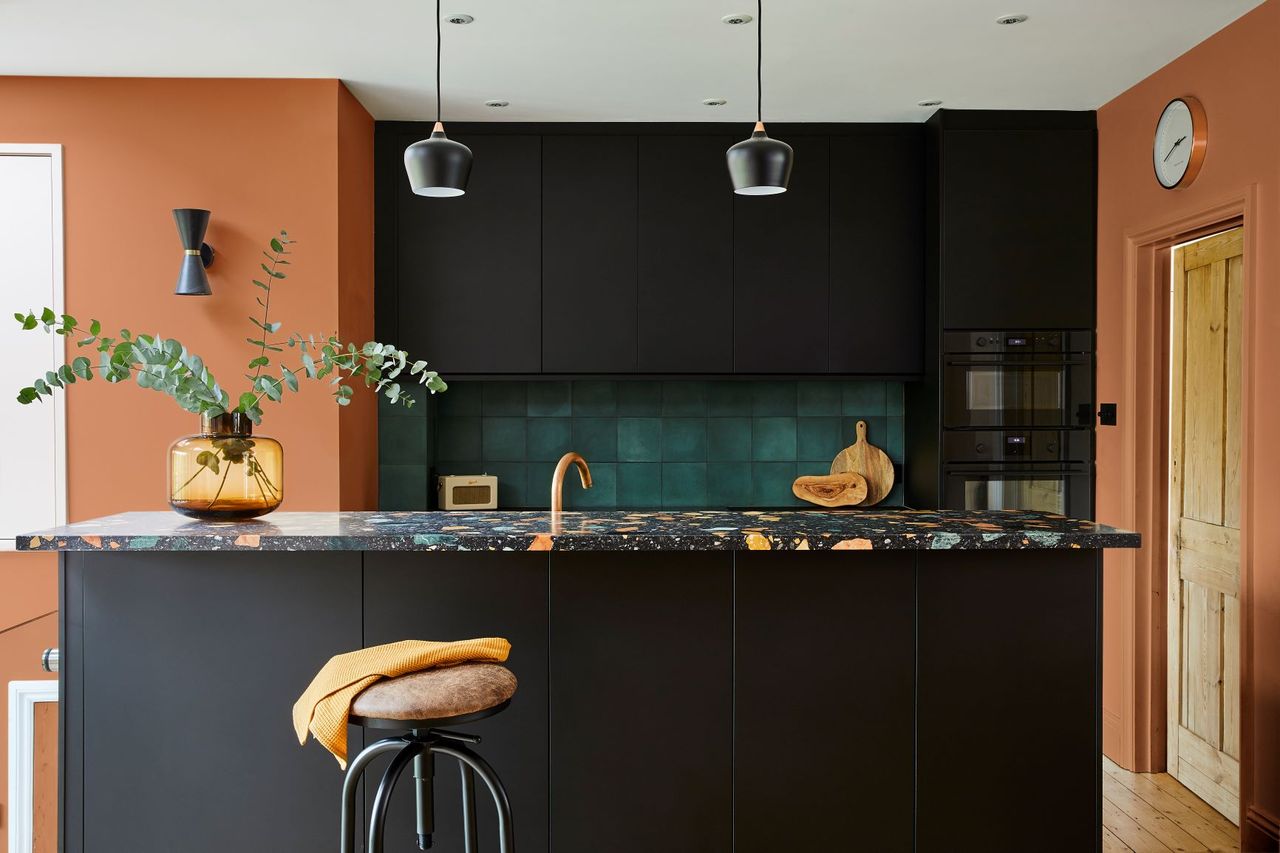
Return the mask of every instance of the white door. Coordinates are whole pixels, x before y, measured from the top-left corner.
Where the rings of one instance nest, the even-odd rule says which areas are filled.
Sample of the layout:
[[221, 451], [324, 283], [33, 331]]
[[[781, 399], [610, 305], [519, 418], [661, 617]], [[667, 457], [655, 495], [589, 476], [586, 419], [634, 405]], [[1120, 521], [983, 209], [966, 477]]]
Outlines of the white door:
[[24, 406], [15, 401], [18, 390], [62, 363], [63, 338], [38, 330], [23, 332], [12, 316], [15, 312], [39, 311], [45, 306], [62, 313], [62, 191], [60, 146], [7, 145], [0, 141], [0, 365], [0, 421], [4, 424], [0, 450], [0, 548], [12, 548], [15, 535], [65, 522], [65, 465], [64, 404], [61, 397]]

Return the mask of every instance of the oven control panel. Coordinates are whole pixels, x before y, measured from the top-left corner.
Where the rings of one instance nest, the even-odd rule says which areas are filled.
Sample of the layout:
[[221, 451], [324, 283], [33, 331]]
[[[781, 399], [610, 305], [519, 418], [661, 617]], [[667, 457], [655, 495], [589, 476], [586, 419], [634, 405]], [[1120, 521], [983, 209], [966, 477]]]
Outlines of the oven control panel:
[[967, 431], [947, 431], [943, 437], [945, 459], [949, 462], [961, 463], [1004, 462], [1083, 462], [1092, 459], [1092, 433], [1087, 430], [989, 430]]
[[944, 350], [949, 353], [1002, 353], [1012, 355], [1023, 353], [1078, 353], [1093, 352], [1092, 332], [1087, 331], [1013, 331], [944, 332]]

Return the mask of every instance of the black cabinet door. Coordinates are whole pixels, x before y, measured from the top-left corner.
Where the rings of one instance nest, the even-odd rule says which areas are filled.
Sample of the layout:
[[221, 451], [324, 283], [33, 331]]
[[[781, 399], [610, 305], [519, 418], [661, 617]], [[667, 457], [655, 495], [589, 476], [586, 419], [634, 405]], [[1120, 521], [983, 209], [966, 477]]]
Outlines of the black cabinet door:
[[732, 847], [732, 555], [728, 553], [555, 552], [551, 570], [551, 830], [556, 853], [628, 853], [726, 851]]
[[829, 307], [828, 267], [829, 261], [829, 139], [825, 136], [782, 136], [795, 150], [795, 161], [787, 193], [765, 196], [734, 196], [734, 370], [738, 373], [826, 373], [829, 366], [827, 315]]
[[1089, 130], [950, 130], [943, 132], [941, 159], [941, 243], [942, 319], [944, 328], [1093, 328], [1095, 324], [1096, 134]]
[[911, 850], [913, 818], [914, 612], [914, 552], [862, 552], [852, 555], [841, 552], [747, 552], [736, 555], [735, 756], [734, 779], [736, 853], [770, 853], [783, 850]]
[[915, 375], [922, 372], [924, 317], [924, 140], [921, 128], [831, 137], [830, 306], [829, 310], [830, 372], [835, 373]]
[[1101, 830], [1100, 653], [1099, 600], [1100, 552], [1058, 550], [1014, 551], [921, 551], [918, 577], [918, 851], [1078, 851], [1098, 849]]
[[633, 136], [572, 136], [548, 135], [543, 138], [542, 276], [543, 371], [549, 373], [627, 373], [636, 369], [637, 267], [637, 138]]
[[300, 747], [290, 726], [291, 707], [330, 656], [361, 647], [360, 553], [177, 553], [68, 555], [68, 582], [80, 611], [65, 614], [70, 648], [82, 655], [73, 668], [77, 682], [65, 685], [82, 728], [64, 733], [83, 764], [68, 776], [63, 807], [68, 830], [66, 850], [217, 853], [234, 850], [316, 850], [337, 848], [342, 772], [332, 757], [312, 740]]
[[[395, 277], [394, 285], [397, 296], [395, 306], [382, 299], [380, 309], [394, 312], [397, 344], [446, 375], [541, 372], [541, 256], [540, 137], [533, 135], [468, 135], [460, 140], [471, 147], [476, 160], [465, 196], [448, 199], [423, 198], [412, 194], [402, 168], [384, 179], [394, 186], [398, 223], [394, 234], [380, 237], [381, 258], [389, 257], [386, 241], [394, 239]], [[380, 262], [380, 276], [389, 275]]]
[[731, 373], [733, 368], [733, 259], [732, 255], [733, 195], [723, 162], [725, 150], [736, 141], [730, 136], [644, 136], [639, 139], [639, 190], [638, 369], [647, 373]]
[[[410, 553], [370, 552], [365, 554], [364, 591], [365, 645], [373, 645], [407, 639], [448, 640], [493, 636], [508, 638], [513, 648], [507, 665], [519, 680], [511, 705], [496, 716], [456, 728], [484, 738], [476, 749], [494, 768], [508, 791], [520, 851], [542, 853], [548, 850], [547, 728], [547, 554], [478, 553], [452, 552]], [[457, 766], [447, 758], [435, 759], [436, 850], [462, 850], [460, 785]], [[416, 851], [412, 779], [408, 773], [402, 779], [388, 814], [386, 851]], [[496, 849], [496, 815], [484, 785], [477, 782], [478, 824], [482, 849]], [[378, 759], [366, 772], [366, 779], [377, 780], [389, 759]], [[376, 785], [365, 783], [366, 801], [370, 804]]]

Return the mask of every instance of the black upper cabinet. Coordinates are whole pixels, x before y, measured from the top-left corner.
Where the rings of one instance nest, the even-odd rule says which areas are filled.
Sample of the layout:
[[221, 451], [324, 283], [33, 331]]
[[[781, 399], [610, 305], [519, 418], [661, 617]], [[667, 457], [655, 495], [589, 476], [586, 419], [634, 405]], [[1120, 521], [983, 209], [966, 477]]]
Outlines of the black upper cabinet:
[[[395, 341], [416, 357], [427, 358], [442, 374], [539, 373], [541, 356], [540, 229], [540, 137], [535, 135], [469, 136], [462, 140], [474, 151], [475, 163], [466, 196], [449, 199], [423, 198], [412, 194], [402, 168], [390, 169], [384, 180], [392, 183], [397, 206], [398, 229], [381, 240], [394, 240], [396, 304], [379, 299], [380, 311], [394, 311]], [[385, 285], [387, 277], [380, 263], [380, 279]], [[380, 329], [390, 325], [380, 316]], [[384, 243], [380, 256], [388, 257]]]
[[637, 140], [636, 136], [550, 135], [543, 137], [542, 178], [543, 184], [542, 207], [542, 371], [549, 373], [627, 373], [637, 369]]
[[[795, 149], [795, 163], [787, 193], [765, 196], [734, 196], [734, 300], [734, 372], [750, 374], [790, 373], [807, 374], [826, 373], [829, 368], [828, 333], [829, 289], [828, 285], [830, 201], [828, 165], [829, 139], [825, 136], [798, 136], [782, 133], [778, 135]], [[716, 166], [724, 168], [722, 159]]]
[[733, 197], [726, 169], [723, 165], [725, 150], [736, 141], [730, 136], [663, 136], [642, 136], [639, 141], [639, 187], [638, 370], [645, 373], [730, 373], [733, 369], [733, 258], [732, 253]]
[[1052, 128], [943, 129], [940, 143], [941, 297], [943, 328], [1091, 328], [1095, 327], [1096, 134], [1092, 129]]
[[924, 238], [924, 135], [921, 126], [831, 138], [829, 368], [832, 373], [920, 374], [923, 362]]

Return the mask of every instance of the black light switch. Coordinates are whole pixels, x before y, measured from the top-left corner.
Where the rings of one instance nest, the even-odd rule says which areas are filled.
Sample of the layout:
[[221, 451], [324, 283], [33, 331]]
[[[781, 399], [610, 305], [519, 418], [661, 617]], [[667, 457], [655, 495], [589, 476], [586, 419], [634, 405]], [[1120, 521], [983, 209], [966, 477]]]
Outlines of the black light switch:
[[1102, 403], [1098, 413], [1099, 421], [1101, 425], [1113, 426], [1117, 425], [1117, 404], [1113, 403]]

